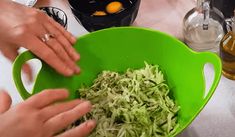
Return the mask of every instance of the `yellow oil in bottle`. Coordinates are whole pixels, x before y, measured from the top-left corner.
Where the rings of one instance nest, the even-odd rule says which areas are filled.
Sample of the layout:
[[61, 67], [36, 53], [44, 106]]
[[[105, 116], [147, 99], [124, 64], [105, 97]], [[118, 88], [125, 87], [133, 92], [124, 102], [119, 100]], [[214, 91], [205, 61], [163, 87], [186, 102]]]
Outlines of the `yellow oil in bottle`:
[[220, 44], [220, 56], [222, 60], [223, 68], [223, 75], [228, 78], [234, 80], [235, 80], [235, 33], [232, 31], [231, 31], [227, 33], [222, 40]]

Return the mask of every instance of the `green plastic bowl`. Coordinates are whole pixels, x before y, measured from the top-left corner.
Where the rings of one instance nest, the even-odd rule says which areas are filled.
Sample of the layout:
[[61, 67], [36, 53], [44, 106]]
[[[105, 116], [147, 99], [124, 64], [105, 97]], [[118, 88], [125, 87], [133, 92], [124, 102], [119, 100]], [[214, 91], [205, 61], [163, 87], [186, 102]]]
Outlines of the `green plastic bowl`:
[[[23, 99], [26, 99], [32, 95], [39, 92], [44, 89], [51, 88], [67, 88], [70, 92], [70, 99], [77, 98], [76, 90], [84, 83], [88, 85], [92, 84], [92, 82], [102, 70], [109, 70], [121, 72], [125, 71], [128, 68], [139, 68], [144, 66], [144, 61], [153, 64], [158, 64], [165, 74], [167, 82], [172, 90], [171, 91], [174, 97], [179, 104], [181, 108], [178, 114], [180, 127], [174, 135], [175, 136], [188, 126], [204, 107], [214, 92], [219, 82], [221, 75], [221, 63], [220, 59], [216, 54], [208, 52], [200, 52], [202, 53], [195, 52], [190, 49], [184, 44], [175, 38], [174, 38], [161, 32], [140, 28], [125, 27], [121, 28], [113, 28], [99, 31], [88, 34], [79, 38], [75, 46], [76, 50], [80, 53], [81, 59], [78, 63], [81, 68], [82, 72], [80, 75], [71, 77], [65, 77], [59, 74], [49, 67], [49, 66], [42, 62], [42, 67], [38, 75], [33, 89], [32, 94], [28, 93], [22, 84], [21, 75], [21, 69], [23, 64], [27, 61], [37, 57], [32, 54], [31, 52], [26, 52], [17, 57], [13, 67], [13, 73], [15, 84], [19, 92]], [[207, 63], [213, 64], [215, 73], [213, 82], [208, 92], [206, 93], [204, 73], [204, 65]]]

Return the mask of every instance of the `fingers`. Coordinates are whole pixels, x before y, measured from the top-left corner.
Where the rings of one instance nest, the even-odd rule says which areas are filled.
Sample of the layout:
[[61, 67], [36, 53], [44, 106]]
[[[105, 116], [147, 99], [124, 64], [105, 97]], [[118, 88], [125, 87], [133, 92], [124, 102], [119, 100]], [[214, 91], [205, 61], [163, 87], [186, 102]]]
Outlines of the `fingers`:
[[44, 27], [46, 28], [49, 33], [50, 31], [50, 33], [55, 35], [55, 37], [57, 40], [64, 48], [68, 54], [69, 56], [70, 54], [71, 59], [73, 59], [75, 61], [79, 60], [80, 56], [79, 55], [76, 51], [72, 46], [72, 45], [66, 36], [58, 29], [51, 23], [50, 22], [48, 23], [44, 23]]
[[42, 109], [41, 111], [41, 115], [42, 114], [44, 119], [47, 120], [59, 114], [67, 111], [72, 109], [78, 105], [79, 104], [83, 102], [84, 101], [77, 99], [79, 100], [75, 100], [63, 103], [55, 104]]
[[74, 122], [81, 117], [90, 111], [92, 107], [91, 103], [87, 101], [86, 101], [82, 103], [77, 106], [73, 109], [66, 112], [60, 114], [50, 119], [46, 122], [47, 128], [48, 126], [50, 130], [51, 129], [53, 133], [56, 133], [67, 127], [72, 123]]
[[[78, 61], [73, 59], [72, 59], [68, 53], [66, 51], [63, 45], [57, 40], [58, 38], [56, 37], [54, 38], [52, 38], [44, 43], [42, 44], [44, 44], [50, 48], [64, 64], [65, 65], [69, 67], [74, 73], [79, 74], [80, 70], [79, 66], [78, 68], [75, 61]], [[62, 34], [61, 36], [60, 33], [57, 29], [54, 29], [50, 30], [52, 27], [53, 29], [53, 25], [51, 25], [49, 21], [43, 24], [48, 24], [43, 26], [43, 25], [40, 24], [36, 27], [40, 30], [33, 33], [39, 37], [39, 38], [43, 38], [45, 34], [49, 33], [58, 35], [65, 39], [65, 40], [61, 40], [64, 41], [66, 43], [67, 38], [66, 40]], [[79, 56], [77, 52], [72, 48], [78, 57], [76, 58], [79, 59]], [[71, 44], [67, 41], [68, 44], [71, 49]], [[42, 15], [44, 15], [43, 13]], [[47, 28], [51, 28], [49, 29]]]
[[69, 95], [67, 90], [63, 89], [47, 89], [49, 90], [45, 90], [31, 97], [27, 100], [24, 102], [27, 103], [36, 108], [40, 109], [45, 107], [56, 102], [63, 100], [67, 98], [68, 98]]
[[64, 27], [62, 27], [59, 23], [54, 21], [52, 18], [48, 17], [48, 18], [51, 23], [52, 24], [59, 30], [60, 30], [63, 35], [69, 40], [71, 44], [75, 44], [76, 42], [76, 37], [73, 36], [70, 32], [66, 31]]
[[76, 74], [80, 73], [80, 69], [73, 60], [72, 60], [64, 49], [57, 40], [53, 38], [54, 39], [52, 39], [47, 42], [46, 42], [48, 46], [52, 49], [53, 49], [53, 50], [60, 59], [64, 61], [62, 62], [64, 62], [69, 65], [70, 68], [73, 69]]
[[[55, 35], [55, 37], [50, 39], [44, 43], [53, 50], [57, 56], [61, 59], [64, 64], [65, 65], [69, 67], [73, 72], [73, 74], [78, 74], [80, 73], [80, 69], [76, 64], [76, 60], [77, 62], [80, 58], [80, 56], [72, 46], [71, 44], [61, 32], [52, 24], [51, 24], [49, 20], [47, 19], [50, 17], [46, 17], [46, 14], [44, 17], [45, 19], [43, 20], [48, 20], [46, 23], [46, 21], [42, 22], [42, 28], [40, 28], [45, 30], [44, 34], [43, 32], [39, 33], [38, 35], [47, 34], [47, 33]], [[44, 37], [42, 36], [41, 36], [39, 37]]]
[[[15, 44], [23, 46], [31, 51], [44, 61], [49, 65], [54, 68], [57, 72], [66, 76], [70, 76], [74, 74], [78, 74], [80, 72], [80, 68], [76, 66], [76, 61], [80, 58], [79, 54], [73, 48], [71, 44], [66, 38], [57, 28], [52, 25], [48, 19], [49, 17], [43, 13], [39, 12], [37, 12], [32, 18], [27, 20], [25, 25], [22, 25], [16, 28], [16, 32], [12, 33], [12, 37], [14, 37], [17, 42], [13, 44]], [[43, 42], [42, 39], [43, 37], [45, 40], [45, 34], [53, 34], [51, 35], [57, 34], [59, 38], [48, 38], [46, 42]]]
[[1, 114], [7, 111], [7, 109], [8, 111], [11, 105], [12, 101], [9, 95], [6, 91], [0, 90], [0, 114]]
[[84, 123], [83, 123], [77, 127], [66, 132], [56, 137], [87, 137], [92, 131], [95, 127], [96, 126], [96, 122], [94, 120], [90, 120], [88, 121]]
[[28, 45], [37, 45], [35, 46], [28, 46], [29, 51], [30, 50], [36, 55], [43, 60], [57, 71], [57, 72], [66, 76], [70, 76], [74, 74], [75, 72], [75, 70], [71, 69], [68, 65], [59, 58], [57, 54], [40, 40], [36, 37], [30, 37], [32, 38], [28, 39]]

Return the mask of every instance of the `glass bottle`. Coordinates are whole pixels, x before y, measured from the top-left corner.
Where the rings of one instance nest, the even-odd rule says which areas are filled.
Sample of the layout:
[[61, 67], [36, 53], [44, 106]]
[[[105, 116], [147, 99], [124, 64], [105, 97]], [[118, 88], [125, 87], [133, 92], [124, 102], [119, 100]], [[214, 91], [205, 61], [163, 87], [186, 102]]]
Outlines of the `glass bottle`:
[[196, 51], [206, 51], [219, 52], [219, 46], [220, 42], [224, 35], [223, 25], [224, 19], [222, 12], [215, 8], [210, 6], [210, 1], [208, 0], [197, 0], [197, 6], [188, 12], [185, 16], [183, 22], [183, 34], [185, 43], [191, 48]]
[[232, 30], [231, 30], [225, 35], [221, 41], [220, 46], [220, 56], [222, 60], [223, 68], [223, 75], [228, 78], [231, 79], [235, 80], [235, 11], [234, 13], [234, 17], [231, 19], [232, 23], [231, 21]]

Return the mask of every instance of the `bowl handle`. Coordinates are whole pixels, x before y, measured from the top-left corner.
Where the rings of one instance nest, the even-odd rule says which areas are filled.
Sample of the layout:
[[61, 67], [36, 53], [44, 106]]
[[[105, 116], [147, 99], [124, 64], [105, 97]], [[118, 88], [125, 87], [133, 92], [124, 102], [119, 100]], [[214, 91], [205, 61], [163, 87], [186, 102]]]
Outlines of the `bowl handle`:
[[[205, 64], [208, 63], [212, 64], [214, 68], [214, 79], [210, 88], [209, 87], [209, 92], [207, 94], [204, 99], [204, 105], [201, 107], [205, 107], [204, 106], [209, 100], [213, 94], [216, 88], [217, 87], [221, 77], [222, 70], [222, 66], [220, 58], [214, 53], [208, 52], [202, 52], [198, 54], [198, 55], [200, 59], [198, 59], [199, 63], [200, 63], [201, 67], [204, 68]], [[201, 69], [203, 70], [205, 69], [203, 69]], [[204, 73], [203, 74], [204, 76]]]
[[30, 97], [31, 95], [25, 88], [22, 81], [21, 77], [21, 73], [22, 67], [26, 62], [32, 59], [36, 58], [36, 56], [31, 53], [32, 52], [27, 51], [23, 53], [17, 57], [13, 64], [13, 79], [17, 89], [21, 96], [24, 100]]

